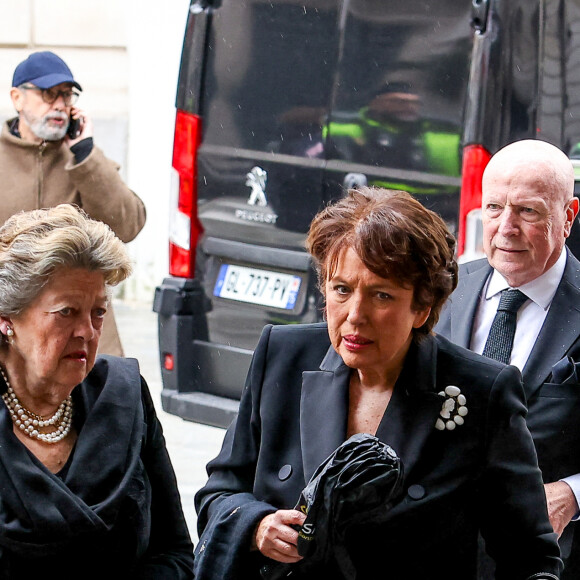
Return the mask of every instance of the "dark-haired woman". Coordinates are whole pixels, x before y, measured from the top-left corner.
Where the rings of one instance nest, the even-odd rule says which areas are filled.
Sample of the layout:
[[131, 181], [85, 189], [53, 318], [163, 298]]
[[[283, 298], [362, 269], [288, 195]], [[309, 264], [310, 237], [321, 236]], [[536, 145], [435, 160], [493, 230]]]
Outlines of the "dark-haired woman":
[[441, 219], [405, 193], [368, 188], [356, 191], [320, 212], [312, 223], [306, 244], [319, 269], [319, 284], [325, 299], [326, 323], [265, 328], [254, 355], [237, 419], [227, 432], [220, 455], [208, 465], [209, 481], [196, 497], [200, 538], [196, 559], [196, 579], [259, 579], [259, 569], [268, 561], [296, 564], [294, 578], [333, 579], [345, 577], [339, 566], [330, 561], [318, 569], [300, 567], [297, 530], [306, 517], [294, 507], [302, 489], [318, 467], [338, 446], [355, 433], [368, 433], [393, 447], [404, 467], [404, 488], [381, 524], [362, 524], [349, 530], [345, 544], [359, 579], [384, 578], [410, 580], [440, 577], [452, 580], [468, 580], [476, 577], [477, 538], [480, 530], [496, 563], [498, 579], [557, 578], [561, 568], [557, 543], [547, 516], [541, 477], [525, 419], [526, 410], [519, 372], [458, 347], [431, 333], [441, 308], [456, 285], [455, 243]]

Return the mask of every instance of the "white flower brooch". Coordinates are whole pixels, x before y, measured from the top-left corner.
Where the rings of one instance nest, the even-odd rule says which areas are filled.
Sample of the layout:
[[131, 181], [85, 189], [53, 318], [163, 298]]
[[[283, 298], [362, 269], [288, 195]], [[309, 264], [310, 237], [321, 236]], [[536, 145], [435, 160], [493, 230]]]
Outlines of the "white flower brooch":
[[466, 398], [457, 386], [449, 385], [442, 391], [438, 393], [440, 397], [445, 397], [439, 416], [435, 424], [435, 428], [439, 430], [454, 430], [456, 427], [464, 424], [464, 418], [468, 412], [466, 404]]

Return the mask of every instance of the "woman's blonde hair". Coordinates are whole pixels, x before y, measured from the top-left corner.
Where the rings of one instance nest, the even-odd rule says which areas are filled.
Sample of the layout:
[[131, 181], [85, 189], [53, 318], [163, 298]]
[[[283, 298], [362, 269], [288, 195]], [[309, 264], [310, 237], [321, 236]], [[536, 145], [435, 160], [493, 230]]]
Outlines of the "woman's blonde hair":
[[7, 316], [17, 315], [31, 305], [53, 274], [61, 268], [79, 268], [102, 273], [107, 287], [117, 285], [131, 274], [132, 266], [123, 242], [118, 238], [106, 224], [89, 218], [85, 212], [73, 205], [62, 204], [52, 208], [17, 213], [8, 219], [0, 229], [0, 314]]

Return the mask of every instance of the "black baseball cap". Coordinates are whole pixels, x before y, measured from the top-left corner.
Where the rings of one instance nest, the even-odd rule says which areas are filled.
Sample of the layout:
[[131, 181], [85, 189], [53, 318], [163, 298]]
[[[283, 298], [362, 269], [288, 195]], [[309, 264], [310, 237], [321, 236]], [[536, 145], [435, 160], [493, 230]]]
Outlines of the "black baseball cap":
[[82, 92], [81, 86], [74, 79], [71, 71], [64, 61], [57, 55], [49, 51], [34, 52], [25, 60], [17, 66], [14, 72], [12, 86], [17, 87], [25, 83], [30, 83], [41, 89], [48, 89], [65, 82], [70, 83]]

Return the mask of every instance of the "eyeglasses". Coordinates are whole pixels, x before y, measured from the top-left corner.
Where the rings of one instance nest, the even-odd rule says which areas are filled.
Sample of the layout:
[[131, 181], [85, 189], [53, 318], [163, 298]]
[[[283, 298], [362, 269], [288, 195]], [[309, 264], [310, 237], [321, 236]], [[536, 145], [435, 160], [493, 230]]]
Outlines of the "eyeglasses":
[[48, 104], [53, 104], [61, 95], [66, 107], [76, 104], [80, 95], [77, 92], [70, 90], [61, 91], [54, 88], [45, 89], [41, 89], [32, 85], [22, 85], [18, 88], [25, 90], [34, 90], [39, 91], [44, 102]]

